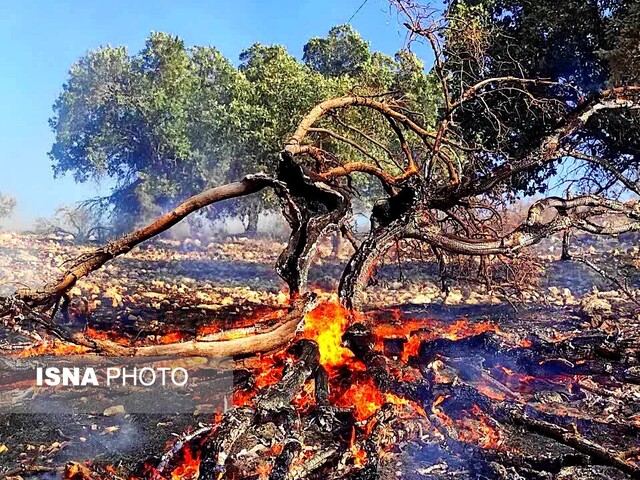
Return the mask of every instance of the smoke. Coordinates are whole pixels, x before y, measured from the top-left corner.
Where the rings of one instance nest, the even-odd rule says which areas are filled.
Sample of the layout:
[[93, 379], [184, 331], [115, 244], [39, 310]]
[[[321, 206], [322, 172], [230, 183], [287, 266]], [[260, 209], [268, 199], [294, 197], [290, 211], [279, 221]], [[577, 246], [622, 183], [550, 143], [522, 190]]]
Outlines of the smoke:
[[35, 219], [34, 217], [23, 210], [20, 203], [17, 203], [15, 209], [14, 207], [8, 216], [0, 217], [0, 232], [7, 231], [18, 232], [22, 232], [30, 230], [34, 227]]

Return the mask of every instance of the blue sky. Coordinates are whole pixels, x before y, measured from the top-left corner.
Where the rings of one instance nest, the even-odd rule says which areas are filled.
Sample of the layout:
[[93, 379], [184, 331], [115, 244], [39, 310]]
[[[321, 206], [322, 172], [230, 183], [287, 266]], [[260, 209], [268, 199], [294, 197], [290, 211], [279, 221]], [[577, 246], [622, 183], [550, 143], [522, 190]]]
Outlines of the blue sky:
[[[105, 185], [75, 184], [71, 177], [53, 178], [48, 152], [54, 139], [47, 122], [51, 112], [51, 107], [65, 80], [69, 66], [88, 50], [104, 45], [127, 45], [132, 52], [138, 52], [150, 30], [163, 31], [181, 36], [189, 45], [214, 45], [235, 63], [240, 52], [255, 42], [283, 44], [293, 54], [300, 57], [304, 43], [312, 36], [324, 36], [333, 25], [345, 23], [362, 4], [362, 0], [234, 0], [114, 0], [110, 1], [64, 0], [3, 0], [0, 4], [0, 49], [2, 69], [0, 76], [0, 191], [17, 196], [19, 219], [27, 222], [36, 217], [49, 215], [60, 204], [73, 202], [108, 192]], [[368, 0], [350, 23], [371, 43], [372, 49], [392, 54], [404, 45], [405, 33], [385, 0]]]

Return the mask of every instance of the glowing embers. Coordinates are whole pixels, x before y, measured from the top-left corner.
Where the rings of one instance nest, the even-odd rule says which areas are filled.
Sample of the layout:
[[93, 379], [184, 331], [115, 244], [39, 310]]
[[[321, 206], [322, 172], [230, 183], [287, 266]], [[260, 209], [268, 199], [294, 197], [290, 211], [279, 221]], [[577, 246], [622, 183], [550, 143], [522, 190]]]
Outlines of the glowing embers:
[[432, 319], [402, 319], [401, 313], [394, 313], [394, 321], [374, 324], [372, 331], [377, 341], [378, 350], [384, 350], [385, 342], [396, 340], [402, 341], [401, 360], [405, 363], [412, 357], [418, 356], [420, 347], [422, 343], [440, 338], [448, 339], [453, 341], [487, 332], [499, 332], [498, 325], [486, 322], [472, 322], [466, 319], [460, 319], [452, 323], [443, 322]]
[[448, 397], [444, 395], [439, 395], [434, 401], [432, 405], [432, 413], [439, 423], [441, 428], [446, 430], [449, 435], [456, 436], [459, 441], [477, 445], [482, 448], [495, 449], [500, 449], [504, 441], [503, 436], [498, 426], [478, 405], [474, 404], [470, 408], [455, 410], [450, 416], [444, 411], [447, 404]]
[[17, 356], [24, 358], [25, 357], [49, 355], [61, 356], [66, 355], [77, 355], [85, 353], [90, 349], [86, 347], [57, 341], [45, 341], [39, 345], [22, 350]]

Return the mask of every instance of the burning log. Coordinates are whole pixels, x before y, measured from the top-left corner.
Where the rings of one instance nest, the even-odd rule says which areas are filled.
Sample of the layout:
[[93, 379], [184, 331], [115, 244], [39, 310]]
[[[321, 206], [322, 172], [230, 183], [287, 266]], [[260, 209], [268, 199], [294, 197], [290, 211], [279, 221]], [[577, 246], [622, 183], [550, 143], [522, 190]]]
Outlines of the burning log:
[[[288, 364], [280, 381], [257, 394], [254, 408], [238, 408], [228, 413], [217, 428], [215, 437], [203, 447], [199, 479], [210, 480], [219, 478], [222, 474], [243, 476], [253, 469], [262, 468], [269, 473], [270, 479], [301, 478], [333, 461], [345, 449], [344, 445], [337, 449], [326, 447], [340, 437], [339, 433], [355, 423], [353, 417], [346, 412], [318, 405], [302, 418], [298, 418], [293, 405], [294, 398], [306, 382], [314, 380], [318, 391], [322, 382], [317, 382], [318, 376], [322, 377], [319, 361], [318, 344], [309, 340], [301, 340], [288, 349], [292, 359]], [[312, 446], [320, 453], [308, 459], [302, 453], [303, 444], [307, 450]], [[250, 450], [249, 458], [243, 458], [239, 450]], [[284, 430], [277, 429], [276, 425], [287, 426]], [[261, 458], [260, 452], [268, 454], [266, 458]], [[343, 424], [337, 432], [334, 426]]]
[[[472, 366], [456, 364], [445, 357], [439, 357], [457, 370], [457, 384], [443, 385], [436, 388], [439, 393], [438, 409], [454, 413], [476, 408], [489, 413], [490, 417], [505, 425], [521, 425], [534, 433], [543, 435], [572, 448], [588, 456], [597, 463], [612, 466], [632, 476], [640, 475], [640, 466], [629, 461], [631, 450], [617, 451], [602, 445], [580, 434], [577, 429], [578, 420], [565, 413], [555, 414], [536, 410], [536, 406], [518, 395], [509, 398], [496, 399], [496, 393], [488, 393], [481, 388], [485, 385], [477, 380], [480, 376], [478, 368], [473, 375], [468, 375], [474, 370]], [[449, 341], [438, 340], [425, 346], [423, 352], [432, 352], [443, 349], [434, 347], [446, 345], [450, 347], [449, 353], [460, 352], [459, 346], [453, 347]], [[481, 346], [486, 355], [485, 347], [494, 343], [486, 341], [486, 334], [482, 334], [483, 339], [469, 337], [458, 342], [470, 346]], [[617, 425], [610, 422], [602, 425], [614, 428], [634, 437], [638, 437], [638, 429], [622, 424]], [[580, 423], [594, 420], [589, 419]], [[536, 363], [543, 363], [539, 359]]]
[[317, 343], [307, 340], [299, 340], [290, 350], [295, 359], [293, 363], [287, 365], [282, 379], [257, 398], [257, 408], [259, 412], [276, 414], [291, 408], [292, 401], [305, 382], [315, 376], [319, 365], [319, 353]]
[[630, 453], [635, 451], [635, 449], [624, 452], [617, 452], [596, 443], [579, 434], [576, 429], [572, 432], [552, 423], [537, 419], [532, 418], [524, 414], [522, 410], [512, 410], [509, 414], [513, 422], [523, 425], [531, 431], [542, 434], [571, 447], [578, 451], [588, 455], [597, 462], [615, 467], [620, 470], [634, 477], [640, 476], [640, 466], [630, 463], [628, 460]]
[[[588, 459], [599, 464], [612, 466], [632, 476], [638, 475], [640, 467], [628, 460], [633, 454], [633, 449], [620, 452], [599, 444], [580, 434], [574, 426], [572, 430], [562, 425], [575, 425], [577, 420], [565, 414], [538, 413], [525, 397], [513, 392], [475, 366], [479, 364], [491, 369], [498, 367], [500, 361], [523, 367], [531, 365], [534, 372], [540, 375], [548, 374], [550, 370], [557, 374], [557, 368], [551, 368], [548, 361], [544, 361], [545, 353], [572, 352], [576, 355], [611, 356], [611, 349], [601, 347], [607, 343], [611, 343], [612, 339], [602, 339], [597, 343], [593, 343], [593, 337], [580, 337], [553, 344], [549, 342], [537, 341], [541, 351], [515, 347], [509, 348], [490, 331], [456, 340], [439, 339], [420, 344], [418, 358], [413, 360], [413, 364], [424, 365], [437, 359], [452, 368], [454, 373], [453, 383], [441, 384], [423, 368], [424, 373], [435, 382], [432, 388], [413, 390], [404, 386], [399, 390], [391, 374], [389, 360], [382, 354], [375, 351], [371, 334], [362, 324], [354, 324], [345, 334], [345, 342], [365, 364], [376, 380], [379, 387], [389, 389], [421, 403], [425, 408], [434, 412], [432, 419], [438, 425], [447, 440], [447, 444], [459, 450], [461, 441], [466, 438], [465, 430], [458, 430], [463, 424], [457, 425], [464, 420], [450, 420], [471, 411], [474, 422], [481, 421], [489, 433], [493, 427], [488, 424], [523, 426], [533, 433], [540, 434], [574, 449], [585, 456], [568, 456], [558, 463], [553, 469], [575, 464], [584, 464]], [[512, 458], [496, 453], [489, 453], [501, 465], [520, 467]], [[484, 447], [496, 448], [499, 444], [489, 436]], [[637, 430], [620, 425], [627, 435], [637, 436]], [[566, 369], [580, 368], [583, 374], [587, 371], [584, 367], [566, 362]], [[628, 342], [618, 341], [619, 345], [626, 347]], [[524, 463], [530, 463], [535, 459], [529, 459]], [[535, 418], [531, 412], [537, 412]]]
[[70, 329], [54, 323], [47, 317], [23, 305], [23, 311], [28, 318], [44, 326], [58, 337], [74, 345], [85, 348], [85, 352], [93, 352], [109, 356], [136, 356], [140, 357], [169, 355], [174, 356], [203, 356], [219, 358], [249, 355], [276, 350], [292, 340], [300, 326], [306, 314], [315, 304], [316, 297], [312, 292], [301, 296], [292, 303], [287, 312], [273, 320], [268, 317], [264, 325], [258, 324], [253, 334], [248, 336], [245, 328], [241, 328], [242, 334], [233, 336], [233, 330], [226, 330], [226, 338], [217, 341], [191, 340], [182, 342], [157, 345], [139, 346], [126, 346], [109, 339], [91, 337], [85, 332]]
[[[347, 330], [343, 338], [345, 345], [353, 351], [356, 357], [364, 362], [374, 381], [380, 389], [419, 403], [428, 402], [432, 397], [432, 383], [420, 379], [413, 382], [406, 382], [390, 373], [391, 368], [390, 363], [386, 356], [373, 349], [374, 341], [370, 331], [363, 324], [355, 323]], [[395, 364], [394, 367], [402, 368]], [[404, 379], [409, 375], [403, 375]]]

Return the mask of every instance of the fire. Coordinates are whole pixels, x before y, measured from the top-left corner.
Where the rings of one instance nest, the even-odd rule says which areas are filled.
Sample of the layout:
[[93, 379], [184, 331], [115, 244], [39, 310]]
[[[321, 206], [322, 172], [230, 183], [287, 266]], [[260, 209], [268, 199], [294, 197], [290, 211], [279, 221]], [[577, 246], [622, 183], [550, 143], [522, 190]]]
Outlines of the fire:
[[500, 432], [491, 425], [490, 421], [478, 405], [474, 404], [470, 412], [465, 412], [464, 418], [457, 423], [459, 427], [459, 439], [468, 443], [474, 443], [483, 448], [487, 448], [496, 449], [500, 447], [502, 443], [502, 438]]
[[349, 385], [346, 389], [341, 389], [335, 384], [331, 390], [331, 399], [338, 407], [353, 408], [355, 418], [359, 421], [366, 420], [376, 413], [386, 402], [401, 406], [411, 405], [415, 411], [422, 411], [421, 406], [392, 394], [383, 392], [376, 386], [372, 378], [366, 374], [366, 367], [360, 360], [356, 359], [352, 351], [342, 345], [342, 337], [348, 326], [354, 314], [341, 306], [337, 299], [334, 295], [310, 312], [305, 318], [305, 326], [303, 337], [314, 340], [318, 345], [320, 362], [329, 374], [330, 378], [334, 378], [339, 375], [341, 369], [348, 369], [351, 375]]
[[[381, 352], [385, 340], [404, 339], [400, 361], [408, 368], [389, 372], [400, 380], [412, 381], [409, 359], [417, 356], [423, 342], [441, 338], [455, 340], [489, 331], [499, 331], [497, 326], [486, 322], [476, 323], [461, 319], [451, 323], [427, 319], [403, 319], [401, 310], [386, 312], [385, 323], [377, 322], [375, 318], [354, 317], [354, 313], [342, 307], [335, 296], [330, 296], [306, 315], [300, 337], [315, 341], [318, 346], [320, 363], [328, 373], [330, 401], [338, 407], [351, 408], [356, 421], [365, 424], [365, 434], [370, 433], [377, 420], [376, 413], [386, 404], [398, 405], [400, 418], [429, 417], [421, 404], [380, 389], [362, 361], [355, 357], [354, 353], [343, 345], [342, 338], [350, 323], [355, 320], [372, 325], [372, 332], [376, 341], [375, 348]], [[432, 433], [443, 438], [442, 428], [457, 432], [458, 440], [497, 450], [502, 444], [501, 433], [490, 418], [477, 405], [449, 416], [443, 407], [447, 397], [441, 394], [432, 403], [431, 412], [441, 426]], [[235, 406], [252, 406], [258, 391], [277, 383], [281, 379], [285, 365], [289, 359], [287, 349], [257, 357], [252, 385], [244, 390], [235, 390], [233, 401]], [[162, 478], [173, 480], [193, 480], [199, 477], [200, 453], [196, 447], [188, 446], [182, 450], [176, 467]], [[298, 412], [304, 413], [315, 404], [315, 383], [312, 379], [304, 385], [292, 402]], [[356, 440], [356, 430], [354, 426], [349, 448], [354, 466], [365, 467], [369, 455]], [[256, 478], [269, 478], [272, 468], [271, 459], [278, 455], [284, 446], [276, 443], [265, 454], [265, 461], [257, 467]], [[436, 382], [449, 383], [451, 374], [442, 360], [436, 359], [428, 366], [434, 371]], [[224, 324], [215, 324], [199, 327], [198, 335], [224, 335]], [[521, 375], [506, 367], [499, 367], [496, 371], [520, 383], [529, 381], [531, 377]], [[180, 332], [171, 332], [157, 338], [159, 343], [173, 343], [181, 341], [185, 335]], [[43, 344], [40, 349], [50, 352], [54, 349], [75, 351], [78, 346], [61, 344], [54, 346]], [[503, 394], [481, 386], [477, 390], [490, 397], [499, 400], [505, 399]], [[88, 336], [103, 339], [104, 333], [89, 329]], [[256, 314], [242, 320], [248, 325], [256, 321]], [[283, 312], [266, 313], [267, 318], [275, 318]], [[265, 319], [265, 313], [261, 312], [261, 320]], [[393, 323], [387, 323], [390, 315]], [[417, 375], [423, 375], [416, 369]]]
[[358, 467], [363, 467], [366, 463], [367, 457], [367, 453], [363, 449], [356, 445], [355, 440], [355, 428], [352, 428], [350, 443], [350, 451], [353, 456], [354, 464]]
[[130, 344], [129, 340], [121, 336], [115, 337], [114, 332], [110, 332], [100, 331], [93, 328], [88, 327], [86, 330], [86, 335], [91, 338], [97, 340], [115, 341], [117, 343], [121, 345], [125, 345], [125, 346]]
[[182, 332], [171, 332], [162, 336], [158, 339], [159, 343], [163, 344], [167, 344], [176, 343], [184, 339], [187, 335]]
[[185, 448], [182, 450], [183, 458], [179, 465], [171, 472], [171, 480], [193, 480], [197, 479], [199, 475], [200, 457], [200, 451], [193, 452], [191, 448]]
[[495, 325], [487, 322], [472, 323], [465, 319], [460, 319], [453, 324], [445, 326], [444, 330], [438, 336], [452, 340], [458, 340], [469, 336], [478, 335], [487, 331], [499, 332], [499, 328]]
[[310, 312], [306, 316], [304, 321], [305, 327], [303, 338], [311, 339], [317, 342], [320, 356], [320, 362], [324, 367], [330, 369], [347, 364], [354, 356], [350, 350], [342, 346], [342, 336], [349, 324], [350, 320], [349, 311], [342, 307], [334, 296], [330, 300], [323, 302]]
[[477, 387], [478, 392], [479, 392], [491, 399], [499, 401], [502, 401], [506, 399], [506, 395], [504, 393], [496, 391], [488, 386], [484, 385], [481, 385]]
[[372, 331], [378, 340], [377, 348], [381, 351], [384, 340], [393, 339], [406, 339], [403, 348], [401, 359], [406, 364], [410, 357], [418, 356], [421, 342], [442, 338], [455, 340], [483, 333], [487, 331], [499, 332], [498, 326], [487, 322], [472, 323], [467, 319], [460, 319], [451, 324], [430, 319], [402, 319], [398, 310], [393, 323], [387, 323], [375, 326]]
[[365, 380], [352, 382], [346, 391], [333, 400], [337, 406], [347, 408], [353, 407], [355, 418], [359, 421], [369, 418], [379, 410], [385, 402], [385, 395], [378, 389], [370, 378], [366, 378]]
[[82, 346], [53, 341], [49, 342], [46, 341], [37, 346], [28, 348], [19, 353], [18, 356], [23, 358], [32, 356], [53, 355], [77, 355], [85, 353], [90, 349]]
[[447, 397], [443, 395], [439, 395], [434, 401], [432, 405], [432, 412], [439, 420], [444, 427], [454, 427], [458, 434], [458, 439], [467, 443], [472, 443], [484, 448], [498, 449], [502, 444], [502, 437], [499, 430], [492, 426], [490, 420], [478, 405], [473, 405], [470, 411], [462, 411], [459, 418], [453, 419], [447, 415], [441, 407]]
[[443, 395], [439, 395], [434, 401], [431, 408], [433, 415], [441, 421], [443, 425], [447, 425], [448, 426], [452, 424], [451, 418], [445, 414], [440, 405], [446, 400], [447, 396]]
[[272, 354], [259, 356], [258, 359], [259, 368], [254, 375], [253, 388], [250, 390], [235, 390], [233, 398], [233, 403], [237, 406], [252, 406], [255, 395], [259, 390], [274, 384], [282, 377], [284, 366], [284, 352], [277, 352]]

